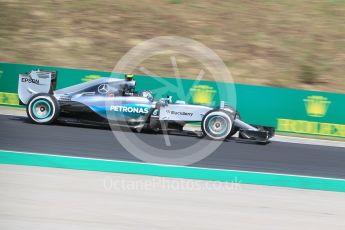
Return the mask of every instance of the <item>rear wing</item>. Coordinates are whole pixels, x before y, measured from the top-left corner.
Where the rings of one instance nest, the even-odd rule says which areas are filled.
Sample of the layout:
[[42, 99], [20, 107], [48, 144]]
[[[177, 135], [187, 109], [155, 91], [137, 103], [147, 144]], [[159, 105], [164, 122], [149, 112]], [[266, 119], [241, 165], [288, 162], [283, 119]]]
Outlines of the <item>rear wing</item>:
[[57, 71], [38, 70], [34, 70], [29, 73], [19, 74], [18, 90], [18, 94], [20, 102], [20, 104], [27, 104], [31, 97], [39, 93], [47, 93], [52, 94], [56, 87], [57, 77]]

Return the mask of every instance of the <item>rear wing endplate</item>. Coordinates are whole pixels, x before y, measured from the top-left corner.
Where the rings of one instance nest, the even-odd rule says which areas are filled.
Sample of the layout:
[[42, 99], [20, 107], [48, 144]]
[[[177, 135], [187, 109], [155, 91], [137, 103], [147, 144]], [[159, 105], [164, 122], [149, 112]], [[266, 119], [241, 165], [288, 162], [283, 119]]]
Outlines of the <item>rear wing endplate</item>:
[[21, 104], [27, 104], [31, 97], [39, 93], [47, 93], [52, 94], [56, 87], [57, 76], [57, 72], [55, 71], [36, 70], [34, 71], [29, 72], [31, 73], [20, 74], [19, 76], [18, 89], [18, 93], [19, 99]]

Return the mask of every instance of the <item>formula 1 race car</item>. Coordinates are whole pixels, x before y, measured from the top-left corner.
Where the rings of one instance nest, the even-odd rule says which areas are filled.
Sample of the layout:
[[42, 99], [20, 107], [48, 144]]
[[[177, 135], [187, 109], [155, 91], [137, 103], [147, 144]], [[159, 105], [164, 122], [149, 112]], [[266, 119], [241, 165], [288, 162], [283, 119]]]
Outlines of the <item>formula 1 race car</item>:
[[126, 75], [125, 79], [107, 78], [101, 78], [65, 88], [56, 90], [57, 75], [57, 71], [35, 70], [28, 73], [19, 75], [18, 93], [21, 104], [26, 105], [27, 115], [32, 122], [40, 124], [49, 124], [55, 122], [56, 120], [70, 122], [96, 124], [113, 124], [119, 126], [132, 128], [137, 130], [148, 129], [156, 131], [177, 131], [183, 133], [185, 124], [192, 122], [201, 122], [202, 135], [214, 140], [223, 140], [230, 137], [239, 132], [239, 138], [263, 143], [267, 143], [270, 138], [274, 135], [274, 128], [268, 127], [249, 125], [241, 120], [237, 111], [221, 102], [219, 107], [213, 108], [208, 106], [188, 104], [183, 101], [177, 101], [173, 104], [171, 96], [155, 101], [151, 91], [135, 92], [136, 83], [131, 74]]

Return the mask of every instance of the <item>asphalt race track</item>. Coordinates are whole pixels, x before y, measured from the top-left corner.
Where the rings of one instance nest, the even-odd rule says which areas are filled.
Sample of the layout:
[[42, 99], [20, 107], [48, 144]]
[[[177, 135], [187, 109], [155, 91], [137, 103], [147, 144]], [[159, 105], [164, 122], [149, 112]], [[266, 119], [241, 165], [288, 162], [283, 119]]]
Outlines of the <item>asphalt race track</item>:
[[[345, 180], [345, 149], [340, 147], [333, 147], [277, 142], [273, 142], [267, 145], [259, 145], [229, 141], [222, 144], [213, 154], [201, 161], [190, 166], [212, 168], [240, 170], [277, 173], [323, 177], [340, 178]], [[37, 125], [29, 123], [27, 119], [23, 117], [0, 115], [0, 149], [6, 150], [62, 155], [95, 158], [131, 161], [139, 161], [135, 157], [128, 153], [114, 137], [111, 130], [96, 128], [65, 125]], [[155, 146], [164, 148], [165, 145], [161, 135], [155, 134], [144, 133], [139, 135], [142, 140], [147, 140]], [[197, 137], [175, 136], [170, 136], [171, 142], [180, 148], [196, 141]]]

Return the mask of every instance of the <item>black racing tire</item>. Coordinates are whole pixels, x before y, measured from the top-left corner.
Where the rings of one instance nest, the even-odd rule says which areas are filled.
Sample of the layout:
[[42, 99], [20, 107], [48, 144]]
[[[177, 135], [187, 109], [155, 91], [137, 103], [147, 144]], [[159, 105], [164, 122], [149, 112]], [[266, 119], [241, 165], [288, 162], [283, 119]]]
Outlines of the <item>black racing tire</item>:
[[44, 93], [40, 93], [32, 97], [27, 104], [26, 110], [28, 118], [34, 123], [39, 124], [50, 124], [56, 121], [59, 115], [60, 111], [59, 103], [58, 102], [52, 95]]
[[204, 135], [209, 138], [209, 139], [222, 141], [228, 137], [234, 127], [234, 124], [233, 119], [231, 115], [225, 111], [220, 109], [215, 109], [206, 113], [203, 118], [201, 124], [201, 128]]

